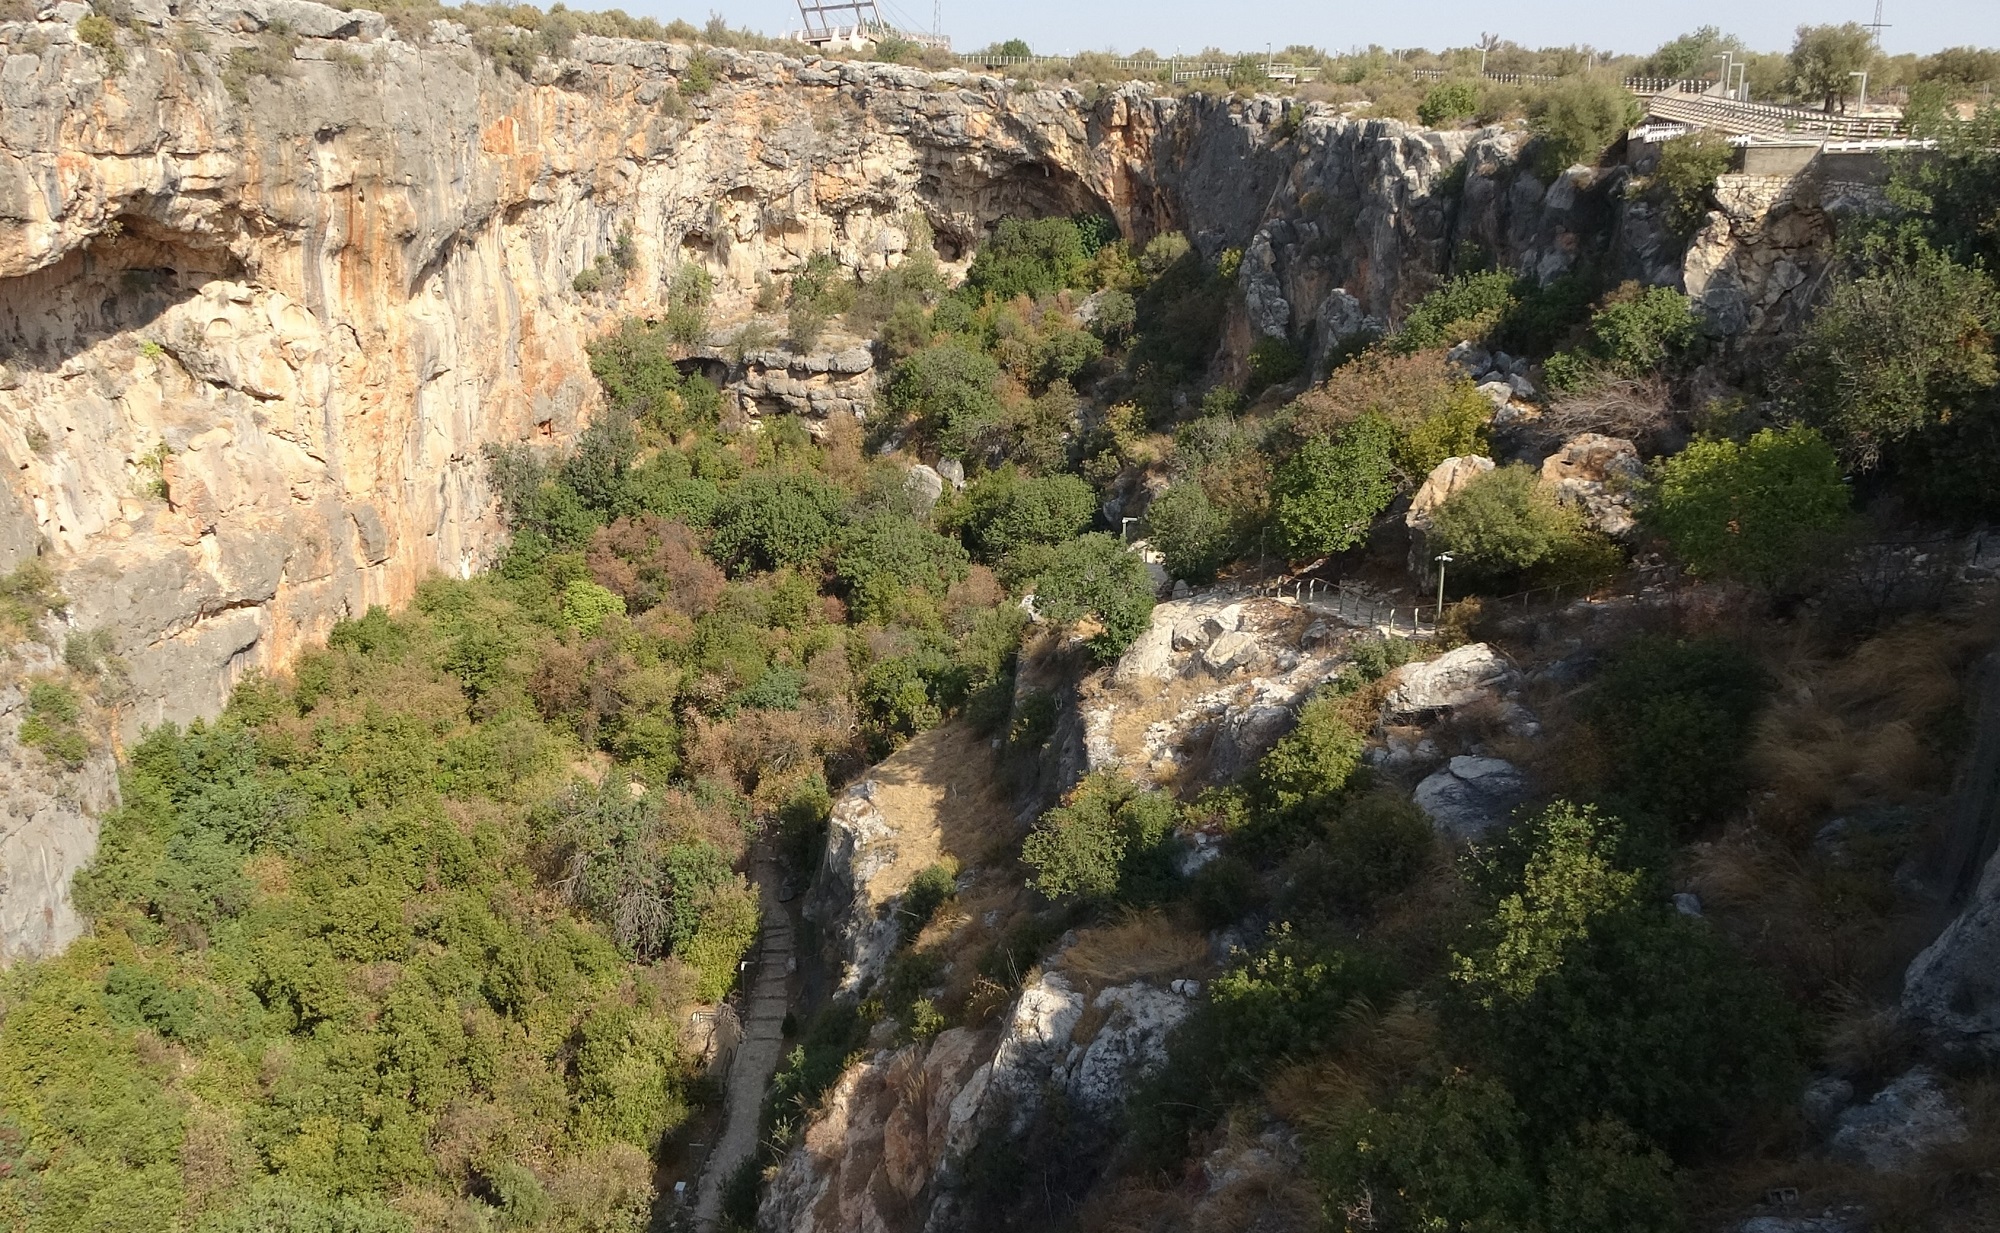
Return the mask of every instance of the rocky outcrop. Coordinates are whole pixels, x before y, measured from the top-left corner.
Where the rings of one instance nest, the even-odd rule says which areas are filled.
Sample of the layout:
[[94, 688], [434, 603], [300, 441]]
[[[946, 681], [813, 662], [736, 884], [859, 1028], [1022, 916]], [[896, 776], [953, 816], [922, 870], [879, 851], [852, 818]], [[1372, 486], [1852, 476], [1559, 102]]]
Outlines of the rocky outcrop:
[[1644, 466], [1633, 441], [1586, 432], [1569, 440], [1542, 462], [1541, 475], [1559, 502], [1579, 510], [1597, 531], [1620, 539], [1634, 530], [1639, 485], [1644, 477]]
[[1721, 176], [1713, 193], [1718, 206], [1688, 246], [1682, 263], [1685, 291], [1695, 300], [1711, 331], [1720, 335], [1767, 334], [1799, 324], [1809, 309], [1813, 290], [1833, 255], [1833, 235], [1840, 217], [1881, 210], [1886, 200], [1878, 187], [1824, 181], [1814, 174], [1791, 177], [1733, 174]]
[[985, 1134], [1016, 1138], [1030, 1133], [1048, 1102], [1062, 1100], [1067, 1117], [1107, 1128], [1130, 1086], [1166, 1063], [1166, 1037], [1191, 1013], [1199, 985], [1178, 980], [1168, 989], [1142, 980], [1089, 992], [1057, 970], [1031, 979], [998, 1025], [984, 1029], [950, 1028], [930, 1042], [878, 1053], [844, 1073], [797, 1146], [783, 1160], [759, 1211], [759, 1227], [769, 1233], [845, 1233], [849, 1230], [945, 1230], [963, 1226], [958, 1189], [964, 1162]]
[[1834, 1159], [1861, 1164], [1879, 1173], [1907, 1169], [1935, 1148], [1964, 1140], [1968, 1133], [1962, 1111], [1943, 1088], [1940, 1076], [1926, 1067], [1913, 1068], [1884, 1087], [1867, 1102], [1840, 1113], [1829, 1144]]
[[1451, 758], [1446, 766], [1420, 781], [1413, 797], [1442, 837], [1457, 841], [1480, 840], [1507, 823], [1514, 809], [1527, 798], [1529, 787], [1526, 777], [1514, 764], [1498, 758], [1464, 755]]
[[948, 858], [973, 866], [1016, 838], [1019, 829], [992, 776], [992, 750], [963, 726], [953, 723], [922, 734], [841, 793], [831, 808], [824, 856], [803, 913], [821, 929], [824, 945], [838, 972], [837, 995], [850, 998], [866, 990], [880, 976], [902, 936], [901, 898], [919, 872]]
[[1409, 664], [1399, 670], [1395, 685], [1384, 704], [1384, 716], [1392, 722], [1404, 722], [1461, 707], [1487, 696], [1519, 688], [1519, 675], [1515, 668], [1488, 643], [1471, 643], [1456, 648], [1435, 659]]

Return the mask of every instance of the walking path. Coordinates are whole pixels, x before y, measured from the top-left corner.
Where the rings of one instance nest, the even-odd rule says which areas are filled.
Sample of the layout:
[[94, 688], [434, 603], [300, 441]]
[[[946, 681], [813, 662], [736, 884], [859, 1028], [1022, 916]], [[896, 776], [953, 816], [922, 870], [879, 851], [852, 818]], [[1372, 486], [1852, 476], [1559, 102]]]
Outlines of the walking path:
[[777, 898], [782, 872], [768, 853], [761, 853], [754, 864], [762, 914], [761, 945], [741, 1019], [743, 1035], [730, 1064], [726, 1086], [724, 1130], [707, 1157], [697, 1188], [696, 1227], [704, 1233], [718, 1228], [723, 1188], [739, 1165], [755, 1151], [764, 1096], [784, 1052], [782, 1021], [788, 1009], [788, 977], [793, 966], [794, 938], [789, 913]]

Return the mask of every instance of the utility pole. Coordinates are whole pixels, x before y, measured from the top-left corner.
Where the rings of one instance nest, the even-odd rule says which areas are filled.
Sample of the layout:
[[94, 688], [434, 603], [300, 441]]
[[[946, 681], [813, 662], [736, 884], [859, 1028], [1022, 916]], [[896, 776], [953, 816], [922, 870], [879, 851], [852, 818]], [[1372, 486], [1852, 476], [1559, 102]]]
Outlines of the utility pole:
[[1500, 40], [1497, 34], [1481, 32], [1480, 38], [1479, 49], [1481, 56], [1480, 67], [1481, 77], [1485, 76], [1487, 69], [1487, 56], [1490, 51], [1497, 48]]
[[1884, 22], [1884, 0], [1876, 0], [1874, 12], [1874, 20], [1865, 27], [1871, 31], [1879, 51], [1881, 42], [1881, 32], [1885, 29], [1891, 27], [1889, 23]]

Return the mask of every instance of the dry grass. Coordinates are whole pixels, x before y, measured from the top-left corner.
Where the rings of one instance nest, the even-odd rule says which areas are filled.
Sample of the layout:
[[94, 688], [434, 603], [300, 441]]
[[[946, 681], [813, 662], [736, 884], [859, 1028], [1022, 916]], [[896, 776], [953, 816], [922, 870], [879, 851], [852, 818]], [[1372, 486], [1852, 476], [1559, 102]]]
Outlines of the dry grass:
[[1785, 658], [1774, 699], [1760, 720], [1751, 753], [1752, 768], [1772, 795], [1760, 812], [1766, 824], [1784, 829], [1795, 842], [1830, 814], [1860, 806], [1903, 803], [1945, 786], [1955, 720], [1961, 713], [1966, 666], [1995, 637], [1990, 613], [1976, 610], [1948, 617], [1916, 617], [1865, 641], [1841, 658], [1826, 658], [1800, 648]]
[[1265, 1096], [1277, 1116], [1299, 1126], [1325, 1125], [1350, 1110], [1377, 1102], [1412, 1078], [1436, 1057], [1439, 1027], [1432, 1011], [1407, 995], [1383, 1009], [1361, 1004], [1349, 1009], [1340, 1047], [1327, 1056], [1285, 1067], [1274, 1073], [1266, 1084]]
[[1797, 996], [1834, 1014], [1874, 999], [1894, 999], [1906, 964], [1937, 932], [1935, 909], [1906, 902], [1896, 891], [1887, 870], [1837, 867], [1822, 861], [1801, 859], [1768, 833], [1740, 827], [1714, 841], [1689, 846], [1680, 871], [1680, 880], [1702, 899], [1704, 910]]
[[1094, 994], [1098, 989], [1140, 980], [1165, 980], [1202, 975], [1208, 968], [1208, 946], [1201, 934], [1175, 925], [1159, 912], [1130, 912], [1116, 923], [1083, 930], [1058, 959], [1058, 969]]

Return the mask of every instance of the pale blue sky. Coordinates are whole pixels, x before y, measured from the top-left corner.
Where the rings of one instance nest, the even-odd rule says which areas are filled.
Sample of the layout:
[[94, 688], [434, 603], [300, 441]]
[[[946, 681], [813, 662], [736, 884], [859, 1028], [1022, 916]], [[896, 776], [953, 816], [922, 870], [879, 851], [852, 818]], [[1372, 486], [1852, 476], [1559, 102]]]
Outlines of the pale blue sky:
[[[1241, 50], [1300, 42], [1339, 51], [1376, 42], [1389, 47], [1470, 45], [1484, 29], [1528, 46], [1587, 44], [1611, 50], [1647, 51], [1679, 33], [1706, 24], [1719, 25], [1759, 49], [1784, 50], [1798, 24], [1873, 19], [1873, 0], [1529, 0], [1393, 0], [1387, 3], [1326, 4], [1325, 0], [1150, 0], [942, 0], [944, 28], [959, 48], [974, 49], [1011, 37], [1026, 38], [1039, 53], [1151, 47], [1163, 53], [1192, 52], [1210, 44]], [[1951, 45], [2000, 46], [2000, 0], [1885, 0], [1886, 50], [1930, 52]], [[773, 34], [798, 25], [797, 9], [787, 0], [570, 0], [574, 7], [623, 7], [633, 14], [702, 22], [713, 9], [735, 24]], [[933, 0], [887, 0], [887, 4], [928, 29]]]

